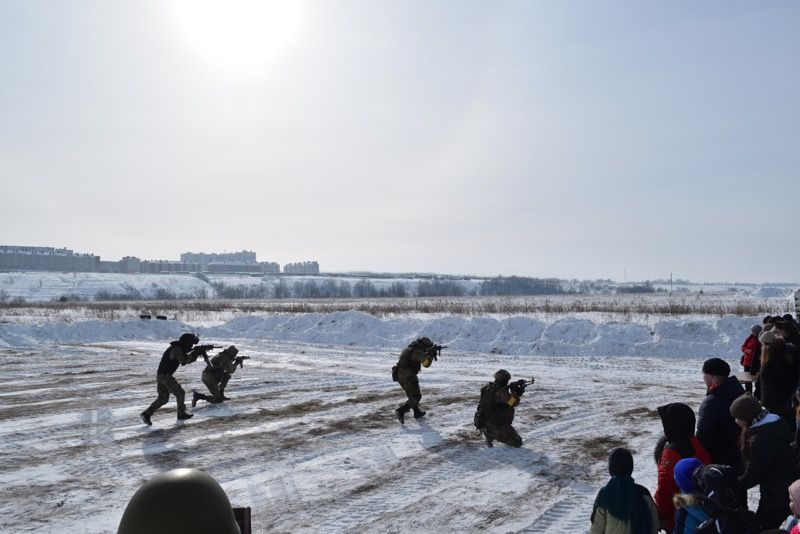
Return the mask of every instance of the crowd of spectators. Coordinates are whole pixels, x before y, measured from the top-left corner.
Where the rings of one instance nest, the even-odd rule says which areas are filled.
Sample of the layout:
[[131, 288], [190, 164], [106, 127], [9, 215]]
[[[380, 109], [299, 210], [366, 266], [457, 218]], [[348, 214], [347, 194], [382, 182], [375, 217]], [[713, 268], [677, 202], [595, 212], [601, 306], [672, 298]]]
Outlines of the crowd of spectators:
[[[609, 482], [599, 491], [591, 518], [591, 534], [655, 534], [661, 532], [680, 534], [754, 534], [772, 532], [800, 534], [800, 430], [800, 332], [792, 314], [779, 317], [766, 316], [760, 325], [754, 325], [743, 343], [740, 361], [749, 392], [724, 359], [712, 358], [705, 361], [701, 370], [707, 392], [696, 414], [686, 403], [672, 403], [656, 408], [664, 431], [653, 452], [658, 474], [654, 493], [633, 482], [633, 457], [628, 449], [616, 448], [609, 454]], [[748, 509], [747, 491], [756, 487], [760, 493], [755, 511]]]

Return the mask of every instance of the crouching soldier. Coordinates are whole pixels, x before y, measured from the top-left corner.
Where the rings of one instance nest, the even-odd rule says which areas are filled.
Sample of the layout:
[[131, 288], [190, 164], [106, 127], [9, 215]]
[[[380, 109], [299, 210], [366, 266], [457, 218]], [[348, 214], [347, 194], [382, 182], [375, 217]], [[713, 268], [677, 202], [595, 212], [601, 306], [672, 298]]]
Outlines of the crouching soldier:
[[192, 403], [192, 407], [195, 407], [198, 400], [204, 400], [210, 403], [219, 403], [230, 399], [224, 395], [225, 387], [237, 367], [242, 367], [245, 357], [237, 355], [239, 351], [235, 346], [230, 346], [211, 358], [208, 362], [201, 376], [202, 381], [206, 386], [211, 394], [210, 396], [192, 390], [193, 396]]
[[421, 367], [429, 368], [433, 360], [437, 360], [437, 353], [444, 347], [435, 345], [428, 337], [421, 337], [409, 344], [401, 353], [397, 364], [393, 370], [393, 377], [400, 384], [407, 396], [407, 401], [394, 411], [400, 423], [404, 425], [404, 415], [412, 409], [414, 418], [422, 417], [427, 413], [419, 408], [419, 403], [421, 399], [421, 394], [418, 377]]
[[518, 405], [527, 383], [522, 380], [509, 384], [511, 376], [508, 371], [501, 369], [494, 374], [494, 381], [483, 386], [481, 390], [481, 399], [474, 420], [475, 426], [484, 433], [486, 441], [488, 447], [493, 447], [493, 441], [496, 440], [514, 447], [522, 447], [522, 439], [512, 425], [516, 406]]
[[170, 394], [174, 395], [178, 404], [177, 417], [178, 421], [191, 418], [193, 414], [187, 413], [184, 401], [185, 395], [184, 391], [173, 375], [180, 365], [186, 365], [193, 362], [208, 349], [208, 345], [192, 348], [199, 343], [199, 339], [195, 334], [185, 333], [176, 341], [172, 341], [163, 354], [157, 370], [157, 399], [140, 415], [144, 423], [150, 427], [151, 423], [151, 418], [155, 411], [168, 402]]

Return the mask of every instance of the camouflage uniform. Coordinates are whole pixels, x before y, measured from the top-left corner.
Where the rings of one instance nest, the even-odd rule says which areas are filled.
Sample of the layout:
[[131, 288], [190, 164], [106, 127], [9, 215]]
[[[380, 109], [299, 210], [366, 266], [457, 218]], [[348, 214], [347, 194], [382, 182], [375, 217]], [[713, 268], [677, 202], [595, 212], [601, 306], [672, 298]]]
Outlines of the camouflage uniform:
[[413, 342], [402, 351], [397, 364], [397, 379], [407, 396], [407, 401], [399, 407], [396, 413], [402, 424], [404, 414], [413, 409], [414, 417], [420, 417], [427, 413], [419, 409], [419, 403], [421, 399], [421, 393], [417, 376], [423, 366], [428, 368], [433, 360], [431, 352], [433, 345], [429, 338], [423, 337]]
[[191, 340], [185, 333], [179, 341], [173, 341], [163, 354], [156, 374], [157, 388], [157, 398], [141, 415], [144, 422], [149, 425], [151, 416], [162, 406], [168, 402], [170, 394], [176, 397], [178, 418], [183, 419], [189, 418], [192, 414], [187, 414], [184, 400], [185, 392], [173, 375], [178, 366], [195, 362], [199, 354], [191, 350], [192, 346], [200, 341], [197, 337], [190, 334]]
[[514, 407], [519, 404], [520, 398], [517, 394], [510, 392], [508, 385], [496, 384], [493, 395], [494, 399], [494, 407], [488, 418], [484, 431], [488, 446], [492, 446], [492, 441], [496, 440], [514, 447], [522, 447], [522, 439], [512, 425], [515, 409]]
[[211, 396], [196, 392], [193, 392], [193, 399], [192, 404], [195, 405], [198, 399], [204, 400], [210, 403], [219, 403], [226, 399], [224, 396], [224, 390], [231, 376], [235, 371], [237, 367], [237, 363], [242, 361], [236, 357], [238, 350], [232, 345], [210, 359], [211, 367], [207, 366], [202, 373], [201, 378], [211, 394]]

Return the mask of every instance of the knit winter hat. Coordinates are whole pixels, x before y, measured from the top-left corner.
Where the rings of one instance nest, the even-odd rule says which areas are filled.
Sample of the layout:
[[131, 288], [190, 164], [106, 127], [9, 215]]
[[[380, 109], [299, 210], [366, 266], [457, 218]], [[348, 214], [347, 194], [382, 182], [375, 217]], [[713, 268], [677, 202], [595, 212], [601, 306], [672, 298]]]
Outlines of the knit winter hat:
[[712, 358], [705, 361], [702, 368], [702, 372], [707, 374], [727, 377], [730, 373], [730, 367], [728, 363], [723, 360], [719, 358]]
[[617, 475], [630, 476], [633, 471], [633, 458], [631, 454], [626, 448], [619, 447], [612, 450], [609, 456], [609, 474], [613, 476]]
[[797, 480], [791, 484], [788, 489], [790, 498], [795, 503], [795, 508], [796, 512], [800, 506], [800, 480]]
[[762, 332], [759, 337], [759, 341], [763, 344], [770, 344], [775, 342], [776, 337], [772, 330], [767, 330]]
[[741, 420], [750, 422], [757, 418], [764, 410], [764, 409], [757, 399], [750, 394], [743, 394], [734, 400], [730, 408], [730, 413], [733, 417]]
[[695, 458], [684, 458], [677, 462], [674, 468], [674, 477], [677, 485], [681, 492], [685, 494], [691, 493], [695, 491], [693, 480], [693, 474], [696, 468], [704, 464], [699, 459]]
[[762, 331], [762, 326], [757, 324], [752, 326], [751, 331], [752, 335], [754, 335], [758, 336], [761, 331]]

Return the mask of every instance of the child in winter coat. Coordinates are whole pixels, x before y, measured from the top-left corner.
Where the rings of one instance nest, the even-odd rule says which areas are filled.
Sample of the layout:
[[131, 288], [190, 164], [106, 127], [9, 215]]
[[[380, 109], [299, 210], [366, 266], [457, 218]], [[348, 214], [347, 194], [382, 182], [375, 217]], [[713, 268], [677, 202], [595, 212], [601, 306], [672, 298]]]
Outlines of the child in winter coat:
[[709, 518], [708, 514], [702, 508], [700, 496], [696, 491], [693, 480], [693, 474], [696, 469], [704, 464], [696, 458], [684, 458], [675, 465], [674, 475], [675, 481], [681, 493], [675, 495], [673, 499], [676, 510], [673, 534], [694, 534], [697, 527]]
[[656, 458], [658, 467], [657, 486], [654, 497], [658, 513], [661, 528], [669, 532], [673, 532], [675, 513], [675, 507], [673, 501], [674, 495], [679, 492], [674, 476], [675, 465], [683, 458], [698, 458], [702, 464], [710, 464], [710, 457], [706, 450], [695, 436], [695, 415], [693, 411], [688, 405], [681, 403], [671, 403], [657, 408], [664, 430], [664, 441], [663, 448], [659, 451], [657, 445]]
[[632, 476], [633, 468], [633, 457], [627, 449], [617, 447], [609, 454], [609, 472], [612, 478], [598, 493], [591, 516], [591, 534], [658, 534], [658, 517], [654, 502], [648, 490], [642, 486], [634, 483]]
[[782, 530], [791, 534], [800, 534], [800, 525], [798, 522], [798, 517], [800, 514], [800, 480], [797, 480], [788, 487], [789, 495], [789, 507], [792, 513], [780, 527]]
[[701, 502], [703, 510], [708, 514], [709, 518], [695, 529], [698, 534], [757, 534], [763, 531], [755, 513], [746, 509], [741, 502], [741, 491], [735, 468], [728, 466], [716, 464], [698, 466], [693, 472], [693, 483]]

